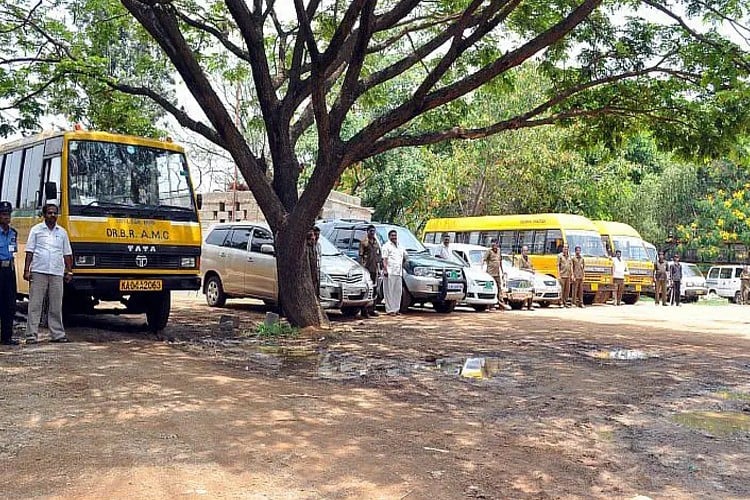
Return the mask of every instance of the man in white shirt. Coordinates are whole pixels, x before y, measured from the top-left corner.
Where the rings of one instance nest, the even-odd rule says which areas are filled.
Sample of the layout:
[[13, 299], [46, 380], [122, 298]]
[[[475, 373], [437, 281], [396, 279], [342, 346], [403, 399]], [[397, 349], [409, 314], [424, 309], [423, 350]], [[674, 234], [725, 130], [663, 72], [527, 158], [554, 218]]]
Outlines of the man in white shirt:
[[400, 307], [402, 292], [402, 285], [403, 265], [406, 259], [406, 251], [402, 248], [398, 246], [397, 237], [397, 233], [394, 229], [388, 232], [389, 241], [383, 245], [381, 251], [383, 266], [383, 273], [384, 279], [383, 286], [386, 314], [391, 315], [396, 315], [400, 314]]
[[450, 245], [450, 235], [444, 235], [442, 240], [442, 244], [436, 257], [446, 260], [452, 260], [452, 248]]
[[615, 305], [622, 305], [622, 298], [624, 290], [624, 283], [625, 275], [630, 273], [626, 262], [621, 259], [621, 250], [616, 250], [613, 260], [613, 278], [615, 289], [615, 295], [614, 299]]
[[26, 344], [38, 343], [38, 331], [45, 296], [48, 300], [48, 325], [53, 342], [68, 342], [62, 322], [63, 281], [68, 282], [72, 281], [72, 251], [67, 232], [57, 224], [58, 208], [55, 203], [46, 203], [43, 208], [44, 221], [32, 227], [28, 238], [23, 278], [30, 282], [29, 295], [28, 320], [26, 334]]

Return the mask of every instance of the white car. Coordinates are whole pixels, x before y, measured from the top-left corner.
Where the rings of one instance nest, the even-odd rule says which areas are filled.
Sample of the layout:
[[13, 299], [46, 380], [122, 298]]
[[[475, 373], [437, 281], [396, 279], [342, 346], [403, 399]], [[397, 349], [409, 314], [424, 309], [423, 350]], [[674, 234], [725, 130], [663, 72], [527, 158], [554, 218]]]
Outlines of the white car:
[[[503, 267], [509, 278], [521, 278], [530, 280], [533, 285], [534, 293], [533, 300], [538, 303], [541, 307], [546, 307], [553, 303], [557, 304], [561, 301], [562, 291], [561, 286], [558, 280], [552, 276], [537, 272], [531, 273], [526, 271], [522, 271], [514, 266], [512, 259], [507, 255], [503, 255]], [[470, 262], [472, 268], [483, 270], [485, 269], [483, 258], [487, 248], [479, 245], [457, 243], [451, 244], [451, 248], [458, 253], [461, 257]]]
[[[459, 304], [471, 306], [477, 311], [483, 311], [492, 306], [498, 303], [497, 298], [497, 286], [493, 277], [484, 271], [473, 267], [454, 250], [453, 255], [450, 261], [461, 266], [463, 270], [467, 285], [466, 296]], [[441, 245], [435, 244], [425, 244], [432, 255], [437, 257]]]

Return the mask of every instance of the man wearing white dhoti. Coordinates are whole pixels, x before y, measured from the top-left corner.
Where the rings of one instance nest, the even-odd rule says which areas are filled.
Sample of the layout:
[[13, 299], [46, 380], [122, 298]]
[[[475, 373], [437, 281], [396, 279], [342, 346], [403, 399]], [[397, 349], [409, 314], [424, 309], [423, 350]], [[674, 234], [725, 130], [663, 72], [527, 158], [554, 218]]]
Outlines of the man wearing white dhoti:
[[400, 307], [402, 292], [402, 285], [403, 265], [406, 259], [406, 250], [398, 246], [397, 237], [397, 233], [394, 229], [388, 232], [389, 241], [382, 246], [381, 252], [383, 264], [383, 271], [384, 279], [383, 286], [386, 314], [391, 315], [396, 315], [400, 314]]

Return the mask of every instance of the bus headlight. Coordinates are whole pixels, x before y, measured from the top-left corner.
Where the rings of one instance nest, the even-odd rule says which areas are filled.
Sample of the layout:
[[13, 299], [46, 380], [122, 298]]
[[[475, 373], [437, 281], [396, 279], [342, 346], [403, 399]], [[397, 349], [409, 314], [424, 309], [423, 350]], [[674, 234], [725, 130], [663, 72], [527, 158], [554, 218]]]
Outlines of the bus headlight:
[[195, 268], [196, 266], [196, 258], [194, 257], [182, 257], [180, 261], [180, 266], [183, 268]]
[[75, 255], [75, 267], [91, 267], [95, 266], [95, 255]]

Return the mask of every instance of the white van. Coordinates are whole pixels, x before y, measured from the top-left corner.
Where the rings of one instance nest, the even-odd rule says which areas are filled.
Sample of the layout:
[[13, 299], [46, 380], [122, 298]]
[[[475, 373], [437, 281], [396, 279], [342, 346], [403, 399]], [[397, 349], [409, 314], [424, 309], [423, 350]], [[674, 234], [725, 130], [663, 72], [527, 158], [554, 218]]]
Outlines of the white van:
[[714, 266], [710, 268], [706, 276], [706, 285], [709, 295], [717, 295], [729, 299], [730, 302], [739, 303], [741, 291], [741, 282], [740, 278], [743, 267], [742, 265], [731, 264], [725, 265]]

